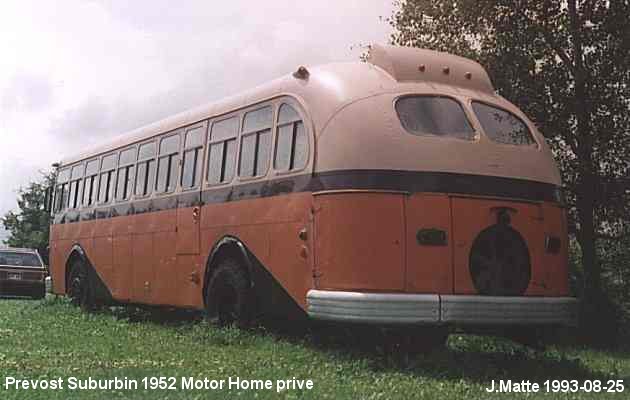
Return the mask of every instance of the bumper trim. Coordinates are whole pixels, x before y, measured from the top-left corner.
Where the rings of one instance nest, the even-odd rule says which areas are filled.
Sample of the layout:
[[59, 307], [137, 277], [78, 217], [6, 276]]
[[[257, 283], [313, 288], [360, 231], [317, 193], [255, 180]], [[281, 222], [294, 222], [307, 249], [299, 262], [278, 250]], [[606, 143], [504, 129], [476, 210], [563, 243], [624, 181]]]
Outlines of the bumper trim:
[[439, 296], [434, 294], [390, 294], [310, 290], [307, 294], [308, 313], [311, 318], [325, 320], [370, 323], [387, 323], [400, 324], [439, 323]]
[[577, 326], [577, 299], [569, 297], [516, 297], [457, 295], [441, 295], [441, 322], [467, 325], [546, 325]]
[[333, 321], [381, 324], [424, 324], [433, 325], [442, 324], [465, 325], [546, 325], [577, 326], [577, 299], [569, 297], [513, 297], [491, 296], [422, 294], [376, 293], [316, 290], [310, 290], [307, 294], [307, 312], [310, 318]]

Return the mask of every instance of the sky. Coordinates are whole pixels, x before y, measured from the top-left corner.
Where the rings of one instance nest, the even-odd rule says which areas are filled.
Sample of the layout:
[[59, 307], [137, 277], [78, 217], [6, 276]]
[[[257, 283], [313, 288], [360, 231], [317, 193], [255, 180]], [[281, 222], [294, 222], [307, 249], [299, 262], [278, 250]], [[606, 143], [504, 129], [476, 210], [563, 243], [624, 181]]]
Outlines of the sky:
[[[291, 0], [244, 1], [240, 0], [220, 1], [117, 0], [107, 1], [53, 1], [2, 1], [0, 19], [0, 216], [16, 207], [17, 190], [40, 176], [40, 171], [49, 169], [52, 163], [79, 150], [130, 130], [195, 106], [233, 94], [294, 71], [298, 66], [357, 60], [368, 43], [387, 43], [392, 29], [385, 20], [393, 11], [392, 0], [342, 0], [298, 2]], [[4, 234], [0, 225], [0, 241]]]

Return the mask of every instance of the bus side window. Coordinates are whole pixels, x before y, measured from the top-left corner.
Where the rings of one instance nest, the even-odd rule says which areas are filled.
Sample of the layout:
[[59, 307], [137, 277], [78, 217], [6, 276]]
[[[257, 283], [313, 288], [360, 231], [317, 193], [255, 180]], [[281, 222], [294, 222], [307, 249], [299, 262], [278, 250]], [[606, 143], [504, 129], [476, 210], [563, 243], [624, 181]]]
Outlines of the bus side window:
[[139, 197], [151, 195], [155, 179], [155, 168], [156, 142], [150, 142], [140, 145], [138, 153], [138, 157], [137, 172], [135, 184], [135, 195]]
[[199, 184], [202, 167], [203, 150], [203, 146], [205, 139], [205, 125], [190, 129], [186, 132], [183, 159], [183, 164], [181, 182], [182, 189], [190, 189], [198, 186]]
[[180, 141], [180, 135], [178, 133], [173, 135], [162, 138], [160, 142], [157, 172], [156, 193], [169, 193], [175, 190], [177, 183], [179, 161]]
[[135, 146], [121, 151], [119, 161], [119, 166], [117, 176], [116, 192], [115, 197], [117, 201], [127, 200], [130, 198], [133, 186], [135, 164], [136, 160], [136, 151]]
[[98, 169], [99, 159], [89, 161], [86, 165], [83, 187], [82, 206], [87, 207], [92, 205], [96, 202], [97, 186], [97, 180], [99, 168]]
[[236, 160], [237, 142], [237, 138], [239, 126], [239, 118], [235, 116], [213, 123], [209, 139], [207, 178], [208, 184], [213, 184], [228, 183], [233, 179]]
[[113, 195], [114, 183], [114, 175], [116, 166], [117, 158], [117, 154], [114, 153], [103, 157], [101, 165], [101, 170], [99, 182], [99, 190], [98, 203], [103, 204], [107, 203], [112, 200]]
[[67, 208], [68, 204], [69, 197], [68, 192], [68, 181], [70, 177], [70, 169], [66, 168], [58, 173], [57, 180], [57, 185], [55, 197], [55, 211], [59, 212]]
[[239, 176], [244, 177], [255, 177], [265, 175], [267, 171], [270, 157], [272, 117], [272, 108], [268, 106], [257, 110], [249, 112], [245, 115], [241, 137], [241, 146], [239, 162]]
[[279, 107], [277, 126], [277, 133], [274, 163], [274, 168], [279, 171], [286, 171], [299, 170], [305, 167], [307, 162], [309, 153], [308, 144], [308, 140], [303, 122], [296, 110], [288, 104], [283, 104]]
[[82, 163], [72, 167], [71, 172], [69, 188], [69, 209], [76, 209], [80, 204], [80, 185], [82, 181], [84, 170], [84, 166]]

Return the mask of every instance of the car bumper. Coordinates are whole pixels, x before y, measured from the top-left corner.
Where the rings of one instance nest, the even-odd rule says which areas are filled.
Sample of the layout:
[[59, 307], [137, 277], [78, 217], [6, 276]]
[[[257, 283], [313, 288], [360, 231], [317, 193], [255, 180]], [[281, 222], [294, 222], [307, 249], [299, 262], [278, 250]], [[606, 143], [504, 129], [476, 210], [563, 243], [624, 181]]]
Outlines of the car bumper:
[[44, 281], [13, 280], [0, 280], [0, 296], [23, 297], [29, 297], [40, 292], [44, 290]]
[[336, 291], [310, 290], [307, 295], [307, 314], [314, 319], [344, 322], [379, 324], [418, 324], [433, 325], [444, 324], [477, 326], [537, 325], [577, 326], [577, 299], [569, 297], [514, 297], [458, 295], [380, 293], [371, 293]]

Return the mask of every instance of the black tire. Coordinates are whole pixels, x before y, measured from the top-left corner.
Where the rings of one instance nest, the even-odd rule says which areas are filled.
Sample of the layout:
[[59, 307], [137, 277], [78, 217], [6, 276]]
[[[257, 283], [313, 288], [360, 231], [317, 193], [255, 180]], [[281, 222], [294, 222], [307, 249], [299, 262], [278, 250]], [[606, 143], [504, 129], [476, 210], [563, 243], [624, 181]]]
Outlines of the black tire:
[[206, 292], [206, 305], [207, 317], [211, 320], [215, 321], [221, 326], [226, 326], [235, 325], [241, 328], [245, 328], [250, 325], [252, 316], [251, 309], [251, 287], [247, 272], [237, 261], [228, 258], [221, 261], [213, 273]]
[[45, 286], [43, 286], [35, 289], [32, 295], [32, 298], [37, 300], [45, 298], [46, 293]]
[[424, 328], [411, 329], [403, 334], [402, 341], [402, 346], [405, 351], [410, 354], [422, 354], [445, 349], [448, 338], [448, 330], [440, 327], [422, 327]]
[[67, 292], [72, 304], [79, 306], [85, 311], [91, 311], [94, 307], [94, 298], [92, 285], [89, 277], [87, 268], [83, 260], [79, 259], [76, 259], [71, 266], [68, 282], [68, 287]]

